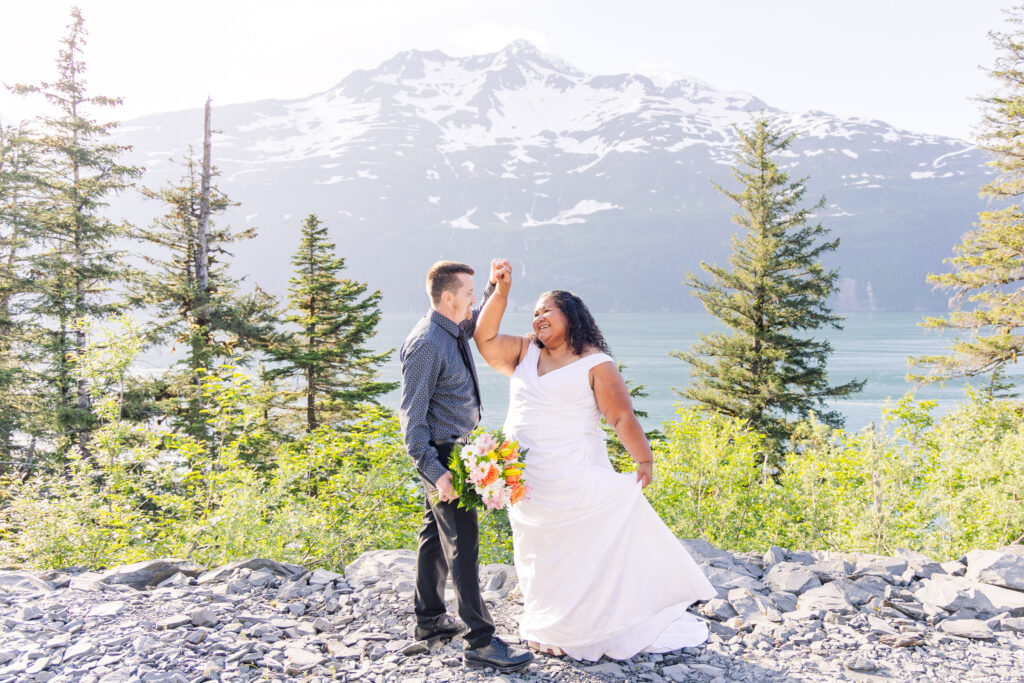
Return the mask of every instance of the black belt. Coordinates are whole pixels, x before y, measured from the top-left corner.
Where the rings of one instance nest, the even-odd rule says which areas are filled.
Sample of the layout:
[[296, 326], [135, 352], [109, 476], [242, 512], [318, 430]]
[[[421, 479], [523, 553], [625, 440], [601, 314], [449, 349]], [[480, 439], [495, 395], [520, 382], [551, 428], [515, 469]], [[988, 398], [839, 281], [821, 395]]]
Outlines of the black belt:
[[428, 442], [430, 446], [435, 447], [450, 445], [457, 443], [461, 445], [466, 445], [470, 441], [469, 437], [453, 437], [443, 440], [432, 440]]

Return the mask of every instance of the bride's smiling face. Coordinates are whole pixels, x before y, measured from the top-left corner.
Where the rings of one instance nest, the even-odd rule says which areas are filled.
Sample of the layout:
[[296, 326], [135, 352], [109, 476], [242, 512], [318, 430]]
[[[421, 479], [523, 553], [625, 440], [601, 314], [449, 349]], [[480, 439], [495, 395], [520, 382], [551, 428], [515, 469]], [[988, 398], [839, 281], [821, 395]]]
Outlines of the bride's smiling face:
[[544, 346], [550, 346], [552, 342], [564, 340], [567, 330], [567, 319], [552, 298], [542, 298], [537, 303], [534, 314], [533, 323], [533, 329], [536, 336]]

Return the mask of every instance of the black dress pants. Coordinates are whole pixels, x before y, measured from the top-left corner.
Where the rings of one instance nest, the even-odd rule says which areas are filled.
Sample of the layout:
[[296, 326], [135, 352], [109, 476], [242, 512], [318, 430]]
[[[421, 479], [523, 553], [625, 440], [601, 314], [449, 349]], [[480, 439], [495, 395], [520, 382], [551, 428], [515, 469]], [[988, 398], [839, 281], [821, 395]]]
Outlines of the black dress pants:
[[[464, 638], [468, 646], [472, 648], [488, 645], [496, 629], [481, 596], [478, 567], [479, 535], [476, 510], [465, 510], [458, 507], [458, 501], [431, 503], [429, 493], [435, 489], [431, 483], [423, 480], [426, 493], [423, 525], [419, 533], [416, 570], [415, 613], [418, 625], [430, 628], [446, 613], [443, 591], [450, 571], [458, 605], [458, 615], [469, 628]], [[442, 463], [447, 464], [452, 448], [452, 444], [437, 446]]]

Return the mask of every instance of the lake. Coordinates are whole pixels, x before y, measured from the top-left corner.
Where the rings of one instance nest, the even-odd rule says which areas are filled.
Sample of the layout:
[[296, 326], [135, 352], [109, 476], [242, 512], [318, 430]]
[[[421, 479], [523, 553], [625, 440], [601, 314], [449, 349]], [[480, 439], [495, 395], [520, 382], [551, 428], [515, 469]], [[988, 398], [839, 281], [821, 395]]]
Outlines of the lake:
[[[845, 415], [847, 429], [857, 430], [882, 419], [882, 406], [887, 399], [899, 397], [915, 388], [905, 381], [908, 356], [942, 353], [950, 339], [919, 327], [925, 313], [875, 313], [847, 313], [843, 330], [824, 334], [832, 343], [834, 350], [829, 363], [830, 383], [839, 384], [853, 378], [868, 379], [864, 391], [850, 400], [838, 402], [834, 406]], [[626, 365], [624, 374], [627, 379], [646, 386], [648, 397], [638, 401], [637, 407], [650, 415], [643, 423], [648, 430], [674, 417], [676, 403], [682, 400], [673, 389], [685, 387], [689, 380], [689, 365], [668, 355], [670, 351], [688, 349], [700, 333], [722, 329], [717, 320], [706, 314], [601, 314], [595, 316], [611, 348], [613, 357]], [[501, 427], [508, 404], [508, 379], [489, 368], [475, 352], [483, 402], [482, 424], [488, 428]], [[382, 368], [382, 379], [393, 382], [401, 379], [397, 349], [420, 316], [413, 314], [388, 314], [383, 317], [372, 346], [378, 350], [396, 348], [392, 360]], [[916, 396], [939, 401], [939, 413], [948, 411], [964, 399], [963, 381], [956, 381], [943, 387], [932, 385], [920, 387]], [[524, 334], [530, 330], [531, 315], [524, 313], [508, 313], [503, 321], [502, 333]], [[400, 393], [396, 390], [383, 398], [382, 403], [397, 408]]]

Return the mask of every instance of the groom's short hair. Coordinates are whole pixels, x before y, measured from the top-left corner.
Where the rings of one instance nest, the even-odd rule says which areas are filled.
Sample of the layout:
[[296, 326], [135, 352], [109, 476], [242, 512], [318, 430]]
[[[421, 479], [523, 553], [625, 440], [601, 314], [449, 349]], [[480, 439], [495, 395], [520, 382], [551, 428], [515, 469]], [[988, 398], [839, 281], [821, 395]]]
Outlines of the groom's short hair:
[[457, 291], [459, 284], [458, 274], [474, 275], [475, 271], [472, 267], [464, 263], [449, 261], [439, 261], [432, 265], [427, 274], [426, 287], [431, 300], [435, 304], [440, 304], [442, 293], [446, 291]]

